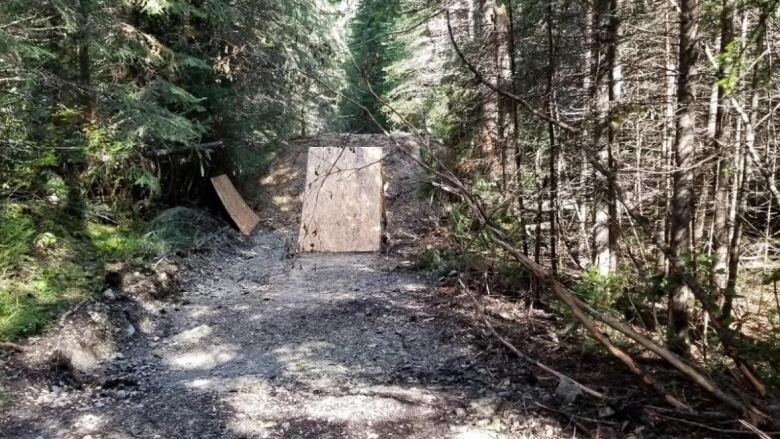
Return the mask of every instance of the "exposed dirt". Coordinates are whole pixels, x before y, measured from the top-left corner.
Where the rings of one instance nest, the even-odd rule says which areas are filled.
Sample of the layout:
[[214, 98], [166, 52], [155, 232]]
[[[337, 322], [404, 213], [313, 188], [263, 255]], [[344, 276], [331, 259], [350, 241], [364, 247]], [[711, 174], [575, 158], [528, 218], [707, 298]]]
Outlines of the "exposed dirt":
[[[45, 335], [27, 344], [27, 353], [0, 356], [0, 437], [16, 438], [239, 438], [243, 437], [370, 438], [458, 438], [573, 437], [582, 433], [581, 423], [568, 410], [599, 416], [600, 407], [590, 398], [557, 392], [555, 381], [539, 382], [525, 367], [472, 327], [475, 318], [459, 302], [466, 301], [424, 274], [411, 270], [407, 255], [422, 247], [418, 232], [435, 228], [432, 208], [413, 191], [420, 174], [406, 159], [394, 154], [386, 161], [389, 251], [383, 254], [292, 256], [297, 232], [297, 194], [305, 164], [299, 159], [307, 146], [322, 139], [300, 142], [279, 157], [274, 174], [264, 181], [256, 205], [266, 225], [246, 240], [233, 233], [217, 236], [207, 249], [178, 259], [178, 290], [172, 298], [159, 294], [139, 294], [120, 282], [97, 301], [83, 305]], [[645, 436], [644, 427], [630, 422], [604, 420], [599, 426], [602, 437], [621, 435]], [[375, 144], [376, 137], [362, 136], [351, 140]]]
[[385, 185], [386, 226], [385, 231], [385, 253], [410, 256], [415, 255], [436, 232], [438, 219], [431, 198], [423, 198], [421, 194], [426, 177], [424, 173], [408, 155], [417, 153], [418, 148], [409, 135], [399, 134], [394, 141], [382, 135], [339, 135], [327, 134], [314, 138], [291, 141], [278, 151], [275, 164], [270, 172], [258, 181], [252, 197], [256, 208], [263, 213], [261, 222], [271, 229], [281, 228], [295, 231], [300, 222], [302, 198], [306, 177], [306, 160], [309, 147], [337, 147], [378, 146], [383, 148], [383, 170]]

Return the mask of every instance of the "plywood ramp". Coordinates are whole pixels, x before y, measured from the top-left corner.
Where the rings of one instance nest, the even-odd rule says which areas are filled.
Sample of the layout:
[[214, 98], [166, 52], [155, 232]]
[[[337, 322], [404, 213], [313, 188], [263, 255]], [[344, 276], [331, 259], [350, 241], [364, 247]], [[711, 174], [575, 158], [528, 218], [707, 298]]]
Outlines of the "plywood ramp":
[[220, 199], [230, 216], [244, 235], [249, 235], [259, 222], [258, 216], [252, 211], [238, 192], [227, 175], [219, 175], [219, 176], [211, 178], [211, 182]]
[[374, 252], [381, 250], [384, 207], [382, 169], [382, 147], [310, 147], [308, 153], [306, 182], [298, 243], [299, 252]]

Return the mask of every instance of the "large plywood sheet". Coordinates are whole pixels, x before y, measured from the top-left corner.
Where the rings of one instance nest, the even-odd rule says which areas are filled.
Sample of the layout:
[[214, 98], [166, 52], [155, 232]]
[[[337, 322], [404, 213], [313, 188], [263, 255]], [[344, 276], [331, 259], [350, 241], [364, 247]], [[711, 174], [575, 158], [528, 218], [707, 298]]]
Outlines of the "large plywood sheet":
[[211, 182], [225, 208], [241, 232], [246, 235], [249, 235], [259, 222], [259, 217], [252, 211], [238, 192], [227, 175], [219, 175], [219, 176], [211, 178]]
[[381, 250], [384, 202], [383, 198], [382, 161], [382, 147], [311, 147], [308, 152], [306, 184], [305, 188], [298, 245], [299, 251], [310, 252], [372, 252]]

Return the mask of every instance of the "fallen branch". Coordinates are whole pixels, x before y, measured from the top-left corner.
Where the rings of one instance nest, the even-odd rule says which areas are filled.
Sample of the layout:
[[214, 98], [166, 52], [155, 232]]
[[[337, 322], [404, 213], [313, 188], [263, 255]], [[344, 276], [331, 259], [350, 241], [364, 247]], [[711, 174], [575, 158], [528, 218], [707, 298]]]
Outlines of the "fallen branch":
[[551, 275], [542, 267], [526, 256], [507, 241], [502, 232], [493, 226], [489, 226], [490, 236], [493, 241], [506, 250], [535, 276], [541, 283], [546, 284], [555, 295], [569, 307], [573, 314], [586, 330], [611, 353], [629, 367], [631, 371], [639, 376], [643, 382], [658, 391], [671, 405], [676, 406], [680, 402], [666, 392], [660, 384], [655, 382], [646, 372], [642, 371], [630, 356], [612, 344], [606, 336], [600, 332], [584, 314], [585, 312], [595, 319], [607, 324], [665, 360], [695, 383], [706, 390], [718, 399], [752, 419], [760, 419], [765, 420], [770, 418], [759, 409], [723, 391], [712, 381], [669, 350], [662, 347], [638, 333], [628, 326], [607, 315], [599, 312], [575, 297], [571, 291]]
[[25, 352], [26, 348], [25, 347], [15, 343], [7, 342], [0, 342], [0, 349], [5, 350], [19, 352]]
[[[672, 421], [721, 434], [736, 435], [757, 435], [758, 433], [752, 430], [748, 431], [744, 430], [718, 428], [704, 423], [692, 421], [667, 415], [661, 413], [655, 412], [655, 415]], [[780, 432], [770, 432], [769, 435], [775, 435], [780, 434]], [[762, 432], [763, 436], [758, 436], [769, 438], [766, 433]]]
[[479, 316], [491, 333], [505, 346], [521, 359], [545, 371], [561, 380], [565, 380], [573, 384], [584, 392], [599, 399], [606, 399], [607, 397], [602, 393], [592, 389], [585, 385], [580, 383], [568, 376], [555, 370], [522, 352], [510, 342], [498, 333], [485, 314], [480, 303], [475, 296], [466, 286], [460, 278], [458, 280], [463, 291], [470, 297]]
[[156, 150], [146, 151], [142, 153], [145, 158], [159, 158], [176, 154], [194, 152], [224, 148], [225, 146], [222, 140], [218, 141], [178, 148], [172, 148]]

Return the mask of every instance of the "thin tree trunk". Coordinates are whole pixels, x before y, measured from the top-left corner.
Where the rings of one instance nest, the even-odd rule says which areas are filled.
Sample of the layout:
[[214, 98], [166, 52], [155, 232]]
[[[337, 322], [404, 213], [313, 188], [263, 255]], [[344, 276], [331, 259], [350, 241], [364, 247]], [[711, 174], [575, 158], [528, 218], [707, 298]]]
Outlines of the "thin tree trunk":
[[[550, 190], [549, 207], [550, 211], [549, 215], [550, 235], [550, 249], [551, 271], [557, 274], [557, 217], [558, 195], [556, 163], [557, 159], [557, 149], [555, 127], [551, 121], [548, 124], [548, 135], [550, 144], [549, 171]], [[551, 120], [555, 119], [553, 82], [555, 69], [555, 51], [553, 33], [553, 18], [552, 1], [547, 4], [548, 21], [547, 25], [548, 47], [548, 63], [547, 96], [548, 115]]]
[[[511, 135], [511, 150], [514, 156], [517, 191], [517, 198], [519, 214], [519, 221], [522, 238], [522, 249], [525, 256], [529, 255], [528, 236], [526, 229], [524, 191], [522, 178], [523, 172], [523, 158], [524, 152], [519, 139], [519, 121], [518, 108], [516, 100], [510, 98], [511, 104], [512, 132]], [[507, 0], [508, 28], [508, 36], [507, 40], [509, 51], [510, 75], [510, 87], [514, 95], [517, 93], [517, 73], [515, 39], [513, 1]]]
[[[699, 11], [698, 0], [680, 0], [679, 57], [677, 92], [676, 136], [674, 146], [675, 161], [678, 168], [674, 174], [671, 220], [671, 248], [673, 256], [679, 260], [689, 262], [691, 239], [690, 227], [694, 197], [694, 191], [695, 117], [695, 102], [694, 87], [695, 65], [698, 58], [697, 42], [698, 38]], [[687, 354], [689, 350], [689, 302], [691, 298], [690, 288], [677, 273], [673, 273], [670, 281], [668, 344], [673, 351], [682, 354]]]
[[[596, 174], [589, 164], [587, 158], [587, 154], [583, 149], [579, 178], [580, 189], [577, 194], [578, 216], [580, 227], [580, 236], [578, 248], [579, 256], [579, 266], [584, 267], [590, 266], [595, 257], [591, 248], [591, 232], [593, 225], [591, 207], [592, 198], [588, 196], [590, 183], [594, 180]], [[594, 102], [593, 98], [594, 94], [593, 88], [594, 56], [595, 49], [593, 27], [594, 18], [592, 1], [582, 2], [583, 14], [583, 32], [585, 39], [586, 49], [583, 56], [583, 73], [582, 88], [585, 92], [585, 107], [590, 115], [595, 114]]]
[[[722, 294], [727, 282], [727, 270], [729, 254], [729, 240], [730, 224], [728, 220], [731, 187], [730, 180], [734, 172], [734, 153], [728, 150], [729, 134], [728, 105], [726, 82], [731, 69], [727, 61], [722, 61], [719, 66], [717, 77], [717, 108], [715, 121], [714, 146], [721, 151], [721, 158], [717, 167], [715, 201], [714, 205], [712, 266], [710, 276], [711, 282], [717, 295]], [[720, 46], [720, 50], [723, 55], [729, 49], [734, 37], [734, 10], [732, 0], [722, 0]]]
[[[507, 5], [494, 5], [492, 11], [494, 28], [496, 81], [503, 86], [511, 89], [512, 85], [506, 86], [507, 82], [512, 82], [509, 40], [510, 41]], [[512, 168], [514, 163], [510, 158], [510, 142], [512, 126], [509, 118], [512, 114], [512, 108], [515, 103], [504, 95], [497, 94], [496, 98], [498, 102], [497, 115], [497, 147], [499, 148], [502, 188], [507, 189], [509, 177], [513, 172]]]
[[[669, 173], [673, 166], [673, 157], [672, 150], [674, 141], [676, 87], [676, 65], [673, 54], [673, 40], [670, 18], [672, 11], [671, 3], [665, 6], [665, 61], [665, 75], [664, 79], [666, 84], [664, 114], [662, 153], [663, 157], [663, 169], [668, 172], [663, 175], [664, 185], [664, 213], [671, 211], [672, 185], [672, 179]], [[662, 215], [659, 240], [669, 247], [670, 244], [670, 215]], [[664, 251], [658, 250], [658, 262], [660, 270], [666, 273], [669, 269]]]
[[[594, 5], [592, 30], [593, 34], [593, 70], [591, 74], [593, 78], [593, 85], [592, 98], [594, 102], [594, 150], [598, 151], [601, 162], [606, 164], [610, 170], [612, 162], [609, 140], [610, 85], [607, 80], [611, 75], [606, 48], [610, 42], [608, 38], [602, 38], [600, 30], [609, 19], [609, 0], [595, 0]], [[612, 265], [611, 226], [609, 194], [610, 178], [602, 176], [596, 172], [594, 176], [594, 193], [595, 215], [593, 232], [594, 264], [599, 273], [603, 275], [609, 275]]]
[[540, 263], [541, 259], [542, 237], [541, 225], [543, 220], [543, 213], [544, 191], [547, 185], [547, 179], [543, 177], [541, 161], [541, 150], [538, 150], [535, 160], [535, 176], [537, 184], [537, 204], [535, 222], [535, 237], [534, 258], [535, 262]]
[[90, 42], [89, 39], [89, 17], [91, 10], [91, 0], [79, 0], [78, 37], [78, 70], [79, 96], [84, 124], [87, 126], [94, 124], [96, 117], [96, 94], [92, 91], [91, 76]]
[[[756, 136], [756, 128], [759, 106], [759, 89], [761, 78], [761, 62], [756, 62], [753, 68], [752, 74], [749, 117], [749, 123], [745, 123], [745, 141], [742, 161], [741, 180], [738, 188], [735, 202], [734, 225], [728, 250], [728, 269], [723, 306], [721, 312], [721, 319], [726, 322], [730, 319], [733, 308], [733, 300], [736, 293], [736, 289], [741, 251], [741, 244], [743, 225], [742, 216], [747, 207], [746, 190], [747, 182], [752, 169], [752, 157], [750, 152], [755, 150]], [[758, 37], [756, 43], [755, 52], [759, 57], [763, 50], [766, 29], [765, 24], [768, 17], [767, 11], [762, 11], [757, 24]]]
[[[607, 61], [609, 69], [609, 103], [608, 132], [608, 164], [611, 170], [616, 168], [615, 156], [618, 152], [616, 144], [619, 127], [618, 123], [617, 108], [622, 98], [622, 71], [620, 47], [621, 41], [620, 15], [621, 0], [609, 0], [608, 38], [609, 44], [607, 50]], [[618, 256], [619, 219], [616, 192], [616, 174], [612, 173], [608, 180], [607, 199], [609, 218], [609, 271], [613, 273], [617, 266]]]

